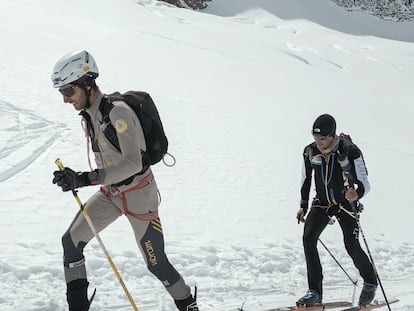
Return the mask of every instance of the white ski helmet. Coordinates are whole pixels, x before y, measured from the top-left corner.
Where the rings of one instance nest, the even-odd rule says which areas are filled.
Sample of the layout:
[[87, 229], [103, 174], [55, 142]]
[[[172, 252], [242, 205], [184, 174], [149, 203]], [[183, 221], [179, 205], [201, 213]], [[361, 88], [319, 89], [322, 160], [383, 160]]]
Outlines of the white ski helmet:
[[98, 77], [99, 73], [98, 68], [94, 59], [87, 51], [83, 50], [78, 50], [65, 55], [59, 60], [54, 67], [53, 72], [51, 76], [54, 88], [58, 88], [78, 80], [83, 77], [88, 77], [94, 79]]

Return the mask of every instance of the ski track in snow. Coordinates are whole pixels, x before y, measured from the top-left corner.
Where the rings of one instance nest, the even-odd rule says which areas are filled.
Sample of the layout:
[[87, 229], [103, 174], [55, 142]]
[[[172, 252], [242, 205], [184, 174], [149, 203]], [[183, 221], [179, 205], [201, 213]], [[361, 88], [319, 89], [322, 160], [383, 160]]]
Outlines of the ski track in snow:
[[58, 127], [40, 116], [26, 110], [17, 107], [0, 99], [0, 130], [2, 134], [0, 138], [0, 182], [3, 182], [19, 173], [28, 167], [56, 141], [60, 136]]
[[[290, 50], [298, 52], [305, 52], [311, 54], [311, 57], [315, 57], [324, 62], [337, 68], [337, 69], [344, 70], [345, 68], [341, 65], [333, 61], [326, 59], [323, 57], [313, 49], [309, 47], [295, 45], [295, 44], [288, 42], [287, 41], [287, 46]], [[291, 53], [287, 52], [287, 54], [291, 56], [299, 59], [305, 63], [306, 64], [312, 66], [312, 62], [308, 60], [293, 53]]]
[[[194, 285], [196, 280], [199, 287], [199, 299], [202, 310], [236, 310], [243, 302], [246, 310], [257, 311], [276, 306], [274, 302], [279, 300], [281, 305], [295, 301], [298, 295], [297, 288], [305, 287], [303, 276], [306, 272], [302, 256], [302, 249], [291, 240], [286, 240], [280, 243], [267, 244], [264, 248], [254, 249], [238, 246], [225, 247], [205, 246], [198, 249], [190, 249], [179, 242], [171, 242], [166, 246], [175, 250], [169, 254], [169, 259], [188, 282]], [[46, 310], [63, 310], [61, 302], [64, 298], [64, 288], [60, 266], [60, 253], [49, 254], [50, 262], [46, 265], [29, 264], [24, 267], [14, 264], [9, 260], [0, 260], [0, 294], [4, 285], [12, 296], [0, 297], [0, 307], [1, 311], [21, 310], [25, 311]], [[112, 252], [112, 257], [140, 310], [172, 310], [172, 302], [156, 279], [147, 271], [139, 254], [133, 251]], [[97, 243], [92, 243], [85, 251], [89, 273], [90, 288], [98, 288], [92, 310], [130, 310], [123, 293]], [[383, 284], [395, 283], [405, 279], [407, 273], [414, 273], [411, 259], [414, 255], [414, 246], [407, 244], [392, 250], [386, 244], [377, 243], [373, 250], [377, 267], [380, 272]], [[352, 296], [353, 285], [345, 280], [343, 273], [333, 261], [329, 254], [320, 248], [321, 259], [324, 268], [325, 282], [325, 300], [348, 299]], [[332, 252], [339, 258], [347, 258], [343, 245], [338, 246], [326, 243]], [[354, 279], [358, 277], [351, 260], [341, 263]], [[411, 306], [395, 306], [393, 310], [413, 310]], [[111, 304], [106, 299], [106, 295], [112, 295]], [[39, 279], [44, 283], [44, 288], [39, 287]], [[139, 297], [152, 297], [150, 301]], [[14, 284], [14, 290], [10, 290], [10, 284]], [[27, 305], [24, 301], [30, 301], [31, 305]], [[381, 295], [378, 290], [377, 299]], [[393, 298], [393, 293], [387, 293]], [[154, 294], [159, 296], [154, 300]]]

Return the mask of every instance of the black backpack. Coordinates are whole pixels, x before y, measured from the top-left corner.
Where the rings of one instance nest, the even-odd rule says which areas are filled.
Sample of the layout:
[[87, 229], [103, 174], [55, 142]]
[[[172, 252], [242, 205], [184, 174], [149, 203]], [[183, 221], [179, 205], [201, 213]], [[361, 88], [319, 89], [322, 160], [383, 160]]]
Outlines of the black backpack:
[[104, 135], [113, 146], [119, 151], [121, 151], [116, 131], [112, 125], [109, 116], [110, 111], [114, 107], [113, 102], [116, 101], [123, 101], [134, 110], [141, 124], [145, 138], [147, 150], [142, 152], [142, 159], [144, 167], [155, 164], [162, 160], [168, 149], [168, 143], [158, 111], [152, 99], [148, 93], [136, 91], [129, 91], [123, 94], [116, 92], [105, 96], [101, 102], [99, 109], [103, 117], [102, 123]]

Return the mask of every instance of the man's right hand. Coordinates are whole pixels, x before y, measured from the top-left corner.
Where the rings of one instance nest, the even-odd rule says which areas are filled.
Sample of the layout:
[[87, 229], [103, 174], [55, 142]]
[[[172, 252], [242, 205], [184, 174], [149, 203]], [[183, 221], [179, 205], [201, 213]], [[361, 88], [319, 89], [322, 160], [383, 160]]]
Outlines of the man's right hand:
[[298, 219], [298, 224], [300, 224], [300, 222], [305, 222], [305, 218], [304, 218], [307, 212], [308, 208], [308, 201], [302, 199], [300, 202], [300, 208], [297, 213], [296, 216], [297, 221]]
[[301, 221], [302, 223], [305, 222], [305, 218], [304, 218], [306, 213], [304, 209], [302, 208], [300, 208], [297, 213], [296, 216], [296, 218], [298, 222], [299, 225]]
[[64, 192], [77, 189], [78, 188], [91, 185], [91, 182], [88, 176], [90, 172], [76, 172], [69, 167], [65, 167], [64, 170], [55, 171], [54, 173], [53, 184], [57, 184]]

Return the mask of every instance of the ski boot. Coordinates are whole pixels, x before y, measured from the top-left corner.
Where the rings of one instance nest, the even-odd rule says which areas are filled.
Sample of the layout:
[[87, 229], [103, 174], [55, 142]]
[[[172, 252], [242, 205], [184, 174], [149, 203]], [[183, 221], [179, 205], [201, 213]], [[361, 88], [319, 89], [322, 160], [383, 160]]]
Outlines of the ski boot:
[[304, 296], [299, 299], [296, 303], [296, 306], [299, 307], [308, 307], [313, 306], [319, 304], [321, 304], [322, 301], [319, 293], [315, 290], [309, 289], [305, 294]]
[[182, 300], [175, 300], [175, 303], [179, 311], [199, 311], [196, 300], [197, 298], [197, 287], [195, 287], [195, 290], [194, 297], [190, 294], [191, 295]]
[[378, 285], [374, 284], [364, 282], [364, 283], [359, 299], [358, 305], [363, 307], [366, 306], [372, 302], [375, 296], [375, 294], [377, 286]]
[[89, 301], [87, 295], [88, 283], [86, 279], [80, 279], [69, 282], [67, 285], [67, 300], [69, 307], [69, 311], [88, 311], [95, 294], [95, 290]]

